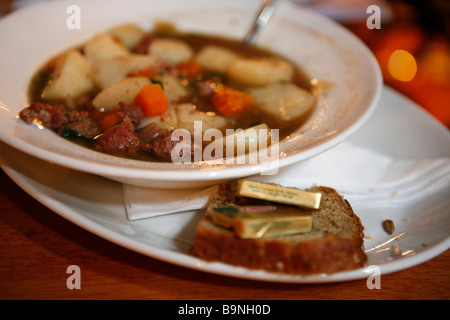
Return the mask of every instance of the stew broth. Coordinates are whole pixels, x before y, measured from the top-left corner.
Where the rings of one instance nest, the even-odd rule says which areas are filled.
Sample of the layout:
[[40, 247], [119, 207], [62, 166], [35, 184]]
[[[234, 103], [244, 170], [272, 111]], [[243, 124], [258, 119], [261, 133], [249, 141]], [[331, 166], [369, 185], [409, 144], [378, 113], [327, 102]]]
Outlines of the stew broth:
[[[222, 86], [228, 87], [248, 95], [249, 86], [237, 81], [228, 75], [209, 71], [204, 68], [194, 76], [185, 77], [177, 68], [177, 64], [160, 69], [156, 79], [151, 79], [152, 83], [159, 83], [164, 87], [157, 77], [165, 72], [174, 74], [177, 80], [186, 90], [187, 94], [172, 103], [179, 104], [192, 103], [198, 111], [205, 113], [218, 114], [217, 110], [211, 102], [211, 95], [215, 88]], [[29, 99], [31, 104], [39, 103], [59, 108], [63, 113], [84, 112], [95, 126], [101, 127], [102, 122], [106, 116], [110, 115], [111, 111], [93, 107], [93, 100], [104, 88], [95, 86], [90, 91], [76, 97], [69, 97], [65, 99], [50, 99], [43, 97], [43, 93], [55, 76], [55, 72], [60, 56], [57, 56], [46, 64], [33, 76], [29, 89]], [[278, 59], [287, 60], [273, 52], [256, 46], [248, 46], [239, 41], [222, 37], [174, 32], [162, 32], [158, 30], [152, 33], [145, 33], [137, 46], [129, 50], [129, 54], [148, 54], [142, 51], [142, 45], [146, 42], [151, 44], [154, 39], [171, 39], [183, 42], [189, 46], [195, 54], [207, 46], [216, 46], [234, 52], [243, 59], [251, 58]], [[302, 125], [311, 114], [314, 107], [312, 106], [307, 112], [292, 120], [283, 120], [256, 107], [251, 108], [241, 114], [219, 115], [229, 119], [228, 127], [218, 128], [223, 131], [228, 128], [239, 129], [248, 128], [260, 123], [266, 123], [270, 129], [279, 129], [279, 139], [285, 138]], [[155, 152], [146, 152], [141, 150], [130, 152], [117, 152], [105, 150], [96, 146], [95, 140], [105, 132], [99, 131], [97, 136], [84, 139], [84, 134], [67, 134], [67, 130], [59, 130], [59, 134], [75, 142], [94, 149], [116, 155], [151, 161], [168, 161], [168, 159], [159, 157]], [[293, 65], [294, 72], [290, 82], [312, 94], [312, 89], [310, 81], [298, 67]], [[136, 126], [131, 130], [139, 136], [142, 127]], [[204, 84], [210, 85], [211, 93], [204, 94]], [[30, 117], [25, 116], [21, 112], [21, 118], [30, 123]], [[35, 111], [31, 114], [40, 121], [38, 114], [42, 111]], [[75, 48], [83, 55], [84, 47]], [[140, 136], [141, 141], [136, 143], [143, 144]]]

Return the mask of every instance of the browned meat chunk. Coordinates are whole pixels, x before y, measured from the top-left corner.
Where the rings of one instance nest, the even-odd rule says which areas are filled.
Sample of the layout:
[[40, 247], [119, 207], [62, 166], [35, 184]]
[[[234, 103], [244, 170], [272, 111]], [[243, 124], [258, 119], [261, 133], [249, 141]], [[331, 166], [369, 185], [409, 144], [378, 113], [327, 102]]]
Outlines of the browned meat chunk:
[[144, 118], [145, 116], [141, 108], [132, 104], [130, 104], [123, 102], [119, 102], [119, 109], [118, 113], [121, 118], [125, 118], [127, 116], [129, 117], [134, 126], [138, 126]]
[[109, 152], [107, 153], [118, 155], [134, 155], [139, 151], [140, 140], [134, 132], [134, 126], [127, 115], [121, 122], [114, 126], [108, 129], [100, 136], [96, 140], [96, 148], [100, 151]]
[[[62, 130], [68, 128], [74, 130], [79, 134], [87, 138], [91, 139], [100, 134], [100, 130], [98, 125], [89, 117], [89, 113], [85, 111], [76, 111], [65, 114], [67, 122]], [[61, 129], [56, 131], [61, 135]]]
[[28, 124], [38, 121], [45, 127], [54, 131], [61, 135], [66, 128], [74, 130], [80, 135], [84, 136], [87, 138], [93, 138], [100, 133], [97, 124], [89, 117], [89, 113], [86, 111], [68, 111], [63, 107], [55, 106], [45, 103], [34, 102], [28, 107], [24, 109], [19, 113], [19, 117]]
[[159, 135], [168, 131], [160, 129], [156, 123], [152, 122], [136, 132], [142, 142], [144, 146], [148, 143], [152, 141]]
[[140, 43], [134, 48], [134, 52], [140, 54], [147, 54], [148, 50], [148, 48], [151, 43], [155, 38], [153, 35], [148, 35], [144, 36]]
[[143, 146], [142, 150], [151, 154], [162, 160], [169, 161], [173, 160], [172, 157], [172, 150], [178, 145], [179, 154], [175, 154], [176, 157], [183, 158], [185, 150], [189, 150], [190, 156], [190, 160], [194, 152], [194, 145], [191, 140], [187, 141], [183, 141], [183, 139], [181, 136], [178, 140], [172, 141], [172, 132], [168, 132], [167, 130], [162, 130], [155, 138], [154, 140], [148, 143]]
[[45, 127], [49, 129], [57, 131], [66, 124], [67, 120], [65, 117], [63, 112], [58, 108], [56, 108], [49, 104], [44, 103], [34, 102], [28, 107], [24, 109], [19, 113], [19, 117], [24, 121], [29, 124], [33, 123], [34, 121], [38, 121]]

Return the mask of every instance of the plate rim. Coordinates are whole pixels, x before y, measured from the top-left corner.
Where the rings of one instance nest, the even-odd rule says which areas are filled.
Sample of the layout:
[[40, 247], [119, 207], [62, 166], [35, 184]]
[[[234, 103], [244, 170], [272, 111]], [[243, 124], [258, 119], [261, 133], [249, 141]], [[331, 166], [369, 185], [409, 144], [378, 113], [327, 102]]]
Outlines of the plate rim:
[[[250, 270], [245, 268], [228, 265], [220, 262], [210, 263], [189, 255], [186, 253], [160, 248], [132, 239], [121, 233], [116, 232], [97, 222], [75, 211], [71, 208], [48, 196], [43, 197], [39, 195], [39, 191], [26, 181], [27, 177], [11, 168], [2, 166], [2, 170], [21, 188], [35, 199], [60, 216], [80, 227], [104, 239], [130, 250], [164, 262], [199, 271], [229, 277], [266, 282], [289, 283], [325, 283], [342, 282], [367, 278], [373, 273], [369, 266], [349, 271], [338, 272], [331, 274], [307, 275], [287, 275], [257, 270]], [[415, 255], [403, 257], [399, 260], [386, 262], [379, 265], [382, 275], [395, 272], [409, 268], [429, 260], [444, 252], [450, 248], [450, 235]], [[384, 92], [404, 100], [410, 107], [419, 108], [417, 105], [393, 90], [385, 86]], [[433, 129], [440, 130], [443, 126], [428, 113], [423, 112], [425, 121], [430, 121]], [[68, 211], [62, 212], [61, 205]], [[450, 142], [450, 133], [447, 132], [447, 136]]]

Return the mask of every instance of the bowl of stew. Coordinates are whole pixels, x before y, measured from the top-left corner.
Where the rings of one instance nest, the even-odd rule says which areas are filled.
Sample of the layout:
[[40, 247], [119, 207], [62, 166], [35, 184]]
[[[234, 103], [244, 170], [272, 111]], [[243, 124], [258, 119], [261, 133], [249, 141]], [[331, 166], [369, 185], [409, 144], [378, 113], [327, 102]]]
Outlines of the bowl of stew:
[[281, 2], [268, 25], [263, 29], [254, 45], [245, 45], [243, 40], [262, 1], [131, 1], [78, 1], [77, 6], [65, 1], [43, 3], [20, 10], [0, 21], [0, 41], [9, 49], [1, 54], [0, 135], [1, 140], [27, 153], [65, 167], [99, 175], [124, 183], [156, 188], [186, 188], [204, 186], [227, 180], [259, 174], [276, 174], [278, 169], [310, 158], [337, 145], [359, 129], [374, 111], [381, 91], [382, 81], [378, 65], [368, 49], [345, 29], [327, 18], [287, 1]]

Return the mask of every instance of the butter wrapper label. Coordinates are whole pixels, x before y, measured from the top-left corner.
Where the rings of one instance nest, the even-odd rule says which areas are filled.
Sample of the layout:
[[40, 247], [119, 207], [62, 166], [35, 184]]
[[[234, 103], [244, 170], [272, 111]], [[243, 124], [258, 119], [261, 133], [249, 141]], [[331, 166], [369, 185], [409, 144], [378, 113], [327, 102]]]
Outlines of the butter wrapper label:
[[316, 209], [320, 208], [321, 192], [313, 192], [305, 191], [294, 188], [284, 187], [272, 184], [258, 182], [246, 180], [239, 180], [237, 192], [239, 196], [243, 196], [258, 199], [275, 202], [299, 206]]
[[302, 212], [299, 208], [282, 206], [261, 205], [251, 206], [239, 206], [229, 205], [231, 206], [218, 207], [214, 208], [212, 214], [212, 222], [226, 228], [233, 229], [236, 234], [242, 238], [255, 238], [270, 237], [307, 232], [311, 230], [312, 226], [312, 214]]

